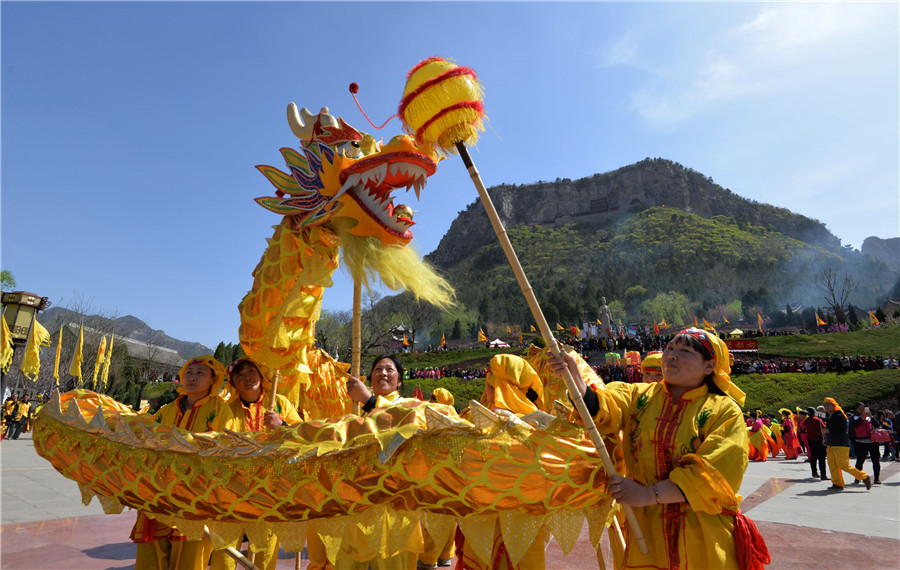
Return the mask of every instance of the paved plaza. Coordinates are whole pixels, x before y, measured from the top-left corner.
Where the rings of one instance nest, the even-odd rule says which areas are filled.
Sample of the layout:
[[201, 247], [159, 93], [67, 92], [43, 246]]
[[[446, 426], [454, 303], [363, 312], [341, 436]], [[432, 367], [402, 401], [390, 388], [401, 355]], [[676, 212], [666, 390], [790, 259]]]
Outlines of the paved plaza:
[[[900, 462], [882, 462], [881, 485], [867, 492], [864, 486], [848, 484], [843, 492], [829, 492], [830, 481], [812, 480], [808, 464], [801, 459], [788, 461], [781, 458], [763, 463], [750, 463], [740, 493], [744, 498], [742, 509], [756, 523], [766, 540], [773, 560], [770, 569], [878, 569], [900, 567]], [[3, 492], [0, 507], [0, 567], [27, 570], [52, 569], [125, 569], [134, 567], [135, 546], [127, 539], [136, 515], [132, 510], [119, 515], [104, 515], [96, 499], [88, 506], [83, 506], [77, 484], [63, 477], [35, 453], [29, 432], [18, 441], [0, 441], [0, 486]], [[585, 527], [578, 542], [566, 557], [553, 540], [547, 548], [547, 568], [557, 570], [592, 570], [598, 567]], [[294, 569], [295, 555], [281, 552], [278, 569]], [[611, 560], [607, 545], [604, 549], [607, 562]], [[871, 474], [871, 465], [867, 461], [864, 469]], [[308, 563], [301, 559], [301, 569]]]

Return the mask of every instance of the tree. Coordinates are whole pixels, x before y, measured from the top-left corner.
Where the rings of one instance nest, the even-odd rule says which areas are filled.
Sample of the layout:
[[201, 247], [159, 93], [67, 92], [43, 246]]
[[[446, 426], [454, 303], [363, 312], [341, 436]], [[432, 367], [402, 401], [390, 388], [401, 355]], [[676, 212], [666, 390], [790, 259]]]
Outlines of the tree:
[[232, 360], [230, 360], [231, 354], [230, 345], [227, 347], [224, 341], [220, 341], [216, 348], [214, 352], [214, 356], [216, 360], [217, 360], [225, 366], [229, 366]]
[[683, 324], [683, 317], [688, 314], [690, 307], [690, 301], [684, 294], [673, 291], [666, 293], [659, 293], [652, 299], [643, 302], [641, 306], [644, 317], [652, 321], [661, 322], [664, 320], [670, 325], [679, 325]]
[[454, 320], [454, 324], [450, 334], [450, 338], [455, 340], [461, 338], [461, 324], [458, 318]]
[[316, 325], [315, 333], [316, 345], [334, 357], [339, 359], [343, 356], [344, 360], [348, 360], [351, 354], [352, 332], [352, 312], [346, 311], [323, 311]]
[[5, 291], [11, 291], [15, 290], [17, 283], [15, 278], [12, 272], [8, 270], [2, 270], [0, 273], [0, 290]]
[[820, 273], [816, 275], [815, 280], [817, 288], [823, 293], [826, 304], [831, 310], [838, 323], [845, 324], [847, 319], [844, 308], [847, 304], [850, 296], [854, 290], [858, 287], [859, 283], [854, 281], [849, 275], [845, 273], [843, 280], [839, 280], [836, 269], [823, 268]]
[[855, 309], [852, 304], [849, 307], [848, 316], [848, 320], [851, 325], [851, 330], [856, 330], [860, 327], [859, 318]]

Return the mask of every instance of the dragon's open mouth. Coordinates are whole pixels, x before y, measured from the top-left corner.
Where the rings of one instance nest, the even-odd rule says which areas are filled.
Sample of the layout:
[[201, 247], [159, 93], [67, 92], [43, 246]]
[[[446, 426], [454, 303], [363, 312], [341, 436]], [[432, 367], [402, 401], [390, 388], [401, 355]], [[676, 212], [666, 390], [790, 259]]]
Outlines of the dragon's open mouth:
[[410, 227], [415, 224], [412, 219], [412, 209], [405, 205], [394, 205], [392, 192], [399, 188], [414, 189], [418, 200], [422, 188], [426, 186], [426, 179], [436, 171], [436, 163], [428, 157], [414, 152], [397, 152], [370, 157], [360, 161], [340, 173], [342, 186], [332, 200], [347, 192], [371, 218], [375, 220], [391, 234], [407, 239], [411, 238]]

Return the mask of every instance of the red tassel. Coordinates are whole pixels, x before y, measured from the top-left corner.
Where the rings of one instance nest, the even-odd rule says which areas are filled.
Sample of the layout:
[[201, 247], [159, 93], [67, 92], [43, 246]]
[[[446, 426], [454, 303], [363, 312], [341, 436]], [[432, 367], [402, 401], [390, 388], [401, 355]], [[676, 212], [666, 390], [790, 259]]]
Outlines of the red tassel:
[[734, 533], [739, 569], [744, 570], [763, 570], [764, 566], [771, 563], [771, 557], [763, 537], [753, 521], [749, 518], [742, 514], [727, 510], [723, 510], [723, 514], [735, 516]]

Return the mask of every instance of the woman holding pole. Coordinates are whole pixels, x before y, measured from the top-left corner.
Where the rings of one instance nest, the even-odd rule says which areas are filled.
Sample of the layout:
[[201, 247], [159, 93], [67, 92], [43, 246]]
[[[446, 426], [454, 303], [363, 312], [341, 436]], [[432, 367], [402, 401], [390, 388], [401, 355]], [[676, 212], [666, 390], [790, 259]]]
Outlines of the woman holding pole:
[[670, 341], [662, 356], [663, 382], [648, 384], [615, 384], [601, 391], [588, 390], [571, 355], [565, 354], [550, 361], [557, 375], [569, 370], [601, 434], [624, 430], [627, 477], [610, 476], [611, 495], [620, 503], [632, 507], [651, 547], [646, 555], [632, 546], [632, 529], [629, 524], [624, 559], [617, 555], [616, 568], [761, 568], [769, 559], [765, 544], [752, 522], [739, 513], [740, 498], [736, 494], [748, 463], [746, 428], [739, 405], [743, 403], [744, 394], [730, 382], [730, 367], [727, 346], [714, 333], [692, 328], [681, 331]]

